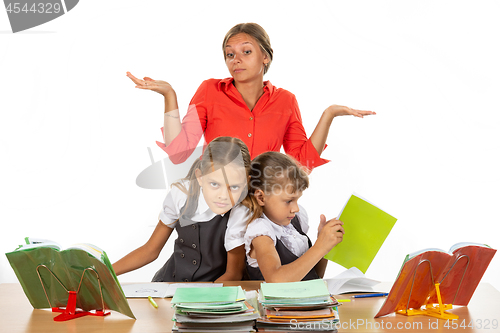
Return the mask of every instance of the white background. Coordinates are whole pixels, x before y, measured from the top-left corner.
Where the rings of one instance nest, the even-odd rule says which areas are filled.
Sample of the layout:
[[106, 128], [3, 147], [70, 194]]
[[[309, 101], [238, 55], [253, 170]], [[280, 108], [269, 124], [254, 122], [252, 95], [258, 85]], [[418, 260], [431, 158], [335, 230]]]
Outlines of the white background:
[[[321, 212], [335, 218], [351, 193], [356, 192], [399, 219], [367, 272], [367, 277], [393, 282], [407, 253], [430, 247], [447, 248], [461, 241], [482, 242], [499, 249], [498, 231], [500, 120], [498, 103], [500, 65], [499, 30], [500, 3], [493, 1], [470, 2], [450, 1], [345, 1], [249, 2], [95, 1], [85, 0], [61, 18], [26, 31], [12, 35], [6, 12], [0, 9], [0, 101], [1, 211], [0, 253], [12, 251], [28, 236], [52, 239], [66, 245], [85, 241], [105, 248], [112, 263], [145, 242], [152, 232], [166, 191], [140, 189], [135, 183], [136, 176], [151, 163], [146, 147], [151, 147], [156, 161], [167, 156], [153, 142], [162, 138], [159, 130], [163, 121], [163, 99], [156, 93], [135, 89], [126, 72], [168, 81], [176, 88], [182, 115], [199, 84], [205, 79], [229, 77], [220, 47], [226, 31], [239, 22], [258, 22], [271, 36], [275, 59], [265, 79], [296, 94], [307, 133], [311, 134], [323, 110], [332, 103], [376, 111], [378, 115], [359, 119], [345, 116], [334, 120], [323, 156], [332, 162], [313, 171], [310, 185], [300, 202], [309, 212], [313, 241]], [[173, 236], [157, 261], [137, 271], [120, 276], [120, 281], [149, 281], [171, 254]], [[482, 279], [500, 289], [500, 257], [497, 253]], [[17, 281], [4, 255], [0, 257], [0, 283]], [[344, 269], [330, 262], [325, 277], [333, 277]]]

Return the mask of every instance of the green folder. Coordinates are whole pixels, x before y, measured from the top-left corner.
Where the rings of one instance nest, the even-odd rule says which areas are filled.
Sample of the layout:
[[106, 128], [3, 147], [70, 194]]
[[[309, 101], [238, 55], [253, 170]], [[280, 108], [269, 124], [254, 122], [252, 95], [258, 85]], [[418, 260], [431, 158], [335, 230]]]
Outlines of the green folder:
[[365, 273], [396, 222], [398, 220], [382, 210], [353, 194], [348, 201], [339, 218], [344, 224], [345, 235], [342, 242], [333, 248], [325, 257], [327, 259], [337, 263], [347, 268], [356, 267], [361, 271]]
[[208, 303], [225, 304], [245, 300], [245, 294], [241, 287], [237, 286], [238, 287], [211, 287], [189, 288], [178, 288], [175, 292], [174, 296], [172, 299], [171, 304], [191, 303]]
[[[135, 319], [108, 258], [105, 252], [101, 251], [101, 257], [97, 258], [87, 251], [75, 248], [60, 250], [52, 245], [35, 244], [21, 246], [13, 252], [5, 253], [24, 291], [32, 306], [37, 309], [56, 307], [66, 307], [68, 299], [68, 291], [77, 291], [81, 281], [81, 286], [77, 296], [77, 302], [76, 307], [86, 311], [107, 309], [116, 311]], [[102, 290], [102, 299], [99, 287], [99, 282]], [[103, 300], [105, 309], [102, 307]]]
[[329, 300], [330, 294], [326, 285], [322, 279], [315, 279], [315, 280], [281, 283], [262, 283], [261, 286], [262, 293], [266, 300], [275, 299], [295, 299], [306, 298], [304, 299], [313, 298], [325, 298]]

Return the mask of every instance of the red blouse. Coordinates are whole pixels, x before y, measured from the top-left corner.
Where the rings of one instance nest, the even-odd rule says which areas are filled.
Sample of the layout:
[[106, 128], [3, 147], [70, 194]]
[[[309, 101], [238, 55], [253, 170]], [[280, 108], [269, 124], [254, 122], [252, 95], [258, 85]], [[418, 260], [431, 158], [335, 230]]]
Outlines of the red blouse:
[[241, 95], [232, 83], [233, 78], [220, 79], [210, 79], [203, 82], [200, 86], [192, 99], [187, 113], [182, 122], [182, 129], [179, 135], [172, 141], [168, 147], [163, 143], [157, 142], [158, 146], [164, 150], [174, 164], [182, 163], [188, 158], [196, 147], [204, 132], [206, 143], [220, 136], [228, 136], [240, 138], [248, 147], [252, 159], [261, 153], [268, 151], [279, 151], [282, 145], [286, 153], [298, 160], [302, 165], [311, 170], [330, 161], [321, 158], [306, 135], [302, 122], [299, 108], [295, 96], [287, 90], [274, 87], [269, 81], [265, 81], [264, 93], [257, 102], [252, 112], [246, 105]]

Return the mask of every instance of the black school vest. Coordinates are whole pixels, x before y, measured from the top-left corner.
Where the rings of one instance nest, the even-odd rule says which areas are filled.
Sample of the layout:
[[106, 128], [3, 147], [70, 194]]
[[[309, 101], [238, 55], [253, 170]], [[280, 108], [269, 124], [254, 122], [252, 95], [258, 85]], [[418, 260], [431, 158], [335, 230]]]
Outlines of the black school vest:
[[[227, 254], [225, 247], [225, 236], [230, 210], [222, 216], [218, 214], [208, 222], [195, 222], [182, 228], [178, 222], [175, 228], [179, 236], [175, 241], [173, 254], [163, 267], [153, 277], [152, 282], [180, 282], [203, 281], [214, 281], [226, 272]], [[189, 222], [190, 219], [183, 218]]]
[[[289, 250], [281, 241], [277, 238], [275, 247], [281, 261], [281, 265], [285, 265], [294, 261], [299, 258]], [[251, 267], [247, 261], [246, 265], [248, 273], [250, 280], [265, 280], [259, 268]], [[296, 230], [301, 234], [306, 236], [308, 241], [309, 249], [312, 245], [310, 240], [300, 227], [300, 223], [296, 215], [292, 220], [291, 223]], [[318, 279], [319, 277], [314, 268], [314, 266], [302, 280], [304, 281], [307, 280]]]

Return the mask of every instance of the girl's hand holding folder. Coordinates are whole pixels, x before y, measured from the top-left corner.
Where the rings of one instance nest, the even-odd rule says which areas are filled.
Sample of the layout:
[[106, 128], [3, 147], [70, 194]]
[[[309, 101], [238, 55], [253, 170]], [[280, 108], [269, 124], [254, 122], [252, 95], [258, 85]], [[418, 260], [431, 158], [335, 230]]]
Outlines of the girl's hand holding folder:
[[328, 221], [326, 221], [326, 217], [322, 214], [320, 218], [320, 223], [318, 227], [318, 237], [314, 245], [325, 251], [325, 255], [335, 246], [341, 242], [343, 238], [345, 232], [343, 228], [343, 222], [335, 218]]

